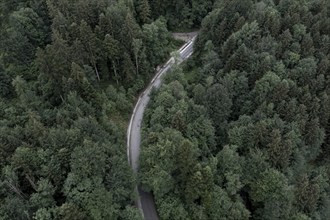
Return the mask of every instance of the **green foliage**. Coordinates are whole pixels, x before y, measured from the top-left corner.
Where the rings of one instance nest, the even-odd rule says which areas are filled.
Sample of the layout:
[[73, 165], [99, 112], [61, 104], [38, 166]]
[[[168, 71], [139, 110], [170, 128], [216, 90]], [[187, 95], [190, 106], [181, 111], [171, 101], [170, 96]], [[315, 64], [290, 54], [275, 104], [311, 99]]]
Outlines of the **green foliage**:
[[122, 215], [122, 219], [140, 220], [144, 220], [143, 219], [140, 212], [136, 209], [130, 206], [127, 206], [123, 212]]
[[0, 3], [0, 99], [0, 201], [0, 219], [36, 219], [40, 220], [85, 219], [141, 219], [139, 212], [133, 205], [136, 180], [127, 162], [125, 139], [126, 125], [136, 97], [154, 72], [154, 68], [161, 63], [169, 56], [172, 42], [164, 20], [153, 21], [148, 1], [138, 1], [136, 13], [133, 5], [126, 1], [65, 1], [28, 0], [10, 1], [5, 0]]
[[[172, 75], [166, 77], [166, 83], [152, 99], [144, 121], [144, 141], [141, 164], [141, 180], [147, 189], [154, 192], [161, 219], [171, 219], [170, 213], [180, 213], [177, 219], [329, 219], [329, 193], [329, 142], [330, 138], [329, 121], [329, 41], [330, 37], [329, 14], [330, 5], [328, 1], [309, 0], [305, 1], [278, 0], [274, 1], [263, 0], [259, 1], [224, 0], [215, 2], [213, 9], [204, 19], [194, 49], [195, 55], [183, 71], [185, 75], [182, 79], [182, 70], [174, 69], [177, 78]], [[150, 4], [154, 14], [163, 14], [168, 19], [173, 14], [167, 11], [171, 2], [154, 1]], [[187, 19], [178, 17], [182, 22], [172, 19], [168, 20], [170, 27], [175, 28], [198, 24]], [[180, 0], [172, 11], [181, 10], [181, 17], [195, 14]], [[176, 156], [159, 157], [163, 151], [176, 151]], [[154, 182], [159, 186], [167, 185], [166, 191], [160, 193]], [[173, 135], [164, 140], [164, 132], [168, 128]], [[174, 134], [180, 134], [180, 139], [174, 140]], [[204, 12], [205, 7], [201, 4], [200, 13]], [[170, 200], [176, 206], [168, 206]]]
[[[202, 20], [212, 8], [212, 6], [215, 1], [213, 0], [195, 0], [191, 1], [182, 0], [178, 1], [148, 1], [151, 9], [151, 13], [152, 17], [156, 19], [160, 16], [164, 16], [168, 21], [170, 29], [183, 29], [196, 28], [201, 24]], [[145, 1], [140, 0], [136, 2], [141, 2], [136, 9], [141, 12], [141, 4]]]
[[149, 59], [152, 66], [154, 66], [158, 64], [163, 62], [169, 53], [170, 51], [164, 45], [168, 44], [170, 40], [170, 36], [167, 30], [166, 26], [166, 22], [163, 18], [159, 18], [161, 19], [158, 19], [152, 23], [143, 25], [142, 30], [144, 37], [144, 41], [146, 49], [146, 55]]
[[140, 22], [140, 24], [149, 23], [150, 21], [151, 11], [149, 3], [149, 0], [137, 0], [136, 3], [136, 9], [138, 16], [138, 18]]
[[10, 97], [13, 89], [11, 85], [11, 79], [2, 67], [0, 65], [0, 97], [4, 98], [9, 97]]
[[140, 211], [132, 206], [136, 181], [126, 161], [125, 138], [126, 122], [136, 96], [149, 80], [156, 67], [165, 61], [170, 53], [172, 42], [168, 29], [181, 30], [201, 27], [194, 49], [197, 53], [184, 69], [173, 67], [173, 73], [165, 78], [166, 83], [153, 98], [144, 117], [140, 173], [138, 177], [144, 188], [154, 194], [161, 219], [329, 219], [330, 102], [329, 95], [330, 76], [329, 71], [330, 42], [329, 1], [319, 0], [253, 0], [133, 1], [80, 0], [74, 1], [61, 1], [3, 0], [0, 4], [0, 143], [0, 219], [55, 219], [141, 219]]

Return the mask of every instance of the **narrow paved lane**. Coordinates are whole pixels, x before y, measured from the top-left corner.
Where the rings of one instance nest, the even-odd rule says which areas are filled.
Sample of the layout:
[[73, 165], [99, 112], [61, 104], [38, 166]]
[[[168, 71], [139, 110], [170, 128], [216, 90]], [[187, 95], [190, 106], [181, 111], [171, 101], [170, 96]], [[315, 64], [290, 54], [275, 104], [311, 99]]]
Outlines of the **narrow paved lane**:
[[[167, 73], [174, 63], [174, 58], [172, 57], [157, 73], [149, 85], [146, 89], [140, 96], [132, 114], [130, 122], [127, 133], [127, 149], [128, 159], [131, 166], [134, 172], [137, 173], [139, 166], [138, 162], [140, 153], [141, 131], [141, 125], [143, 117], [144, 111], [150, 99], [149, 95], [153, 87], [154, 88], [159, 88], [161, 84], [161, 77], [166, 73]], [[137, 187], [137, 191], [139, 195], [138, 201], [136, 203], [138, 207], [142, 212], [145, 220], [158, 220], [157, 210], [151, 193], [144, 192], [140, 187]], [[182, 60], [180, 63], [190, 57], [193, 51], [193, 44], [196, 37], [194, 37], [191, 41], [187, 43], [179, 50], [180, 56]]]

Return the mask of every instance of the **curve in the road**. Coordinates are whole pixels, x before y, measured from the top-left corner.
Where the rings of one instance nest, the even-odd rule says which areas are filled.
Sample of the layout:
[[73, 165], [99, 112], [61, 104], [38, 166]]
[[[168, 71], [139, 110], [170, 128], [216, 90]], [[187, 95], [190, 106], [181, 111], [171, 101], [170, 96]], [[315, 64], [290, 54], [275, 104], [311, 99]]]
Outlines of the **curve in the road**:
[[[140, 96], [134, 108], [128, 128], [127, 135], [127, 154], [129, 163], [135, 173], [137, 173], [139, 166], [138, 161], [140, 153], [141, 131], [141, 125], [143, 117], [144, 111], [150, 99], [149, 96], [153, 88], [159, 88], [161, 84], [161, 78], [164, 74], [168, 72], [175, 62], [175, 60], [172, 56], [168, 61], [157, 73], [152, 80], [144, 92]], [[145, 220], [159, 220], [157, 212], [153, 197], [151, 193], [145, 192], [139, 187], [136, 187], [136, 191], [138, 192], [138, 198], [136, 204], [141, 211], [143, 216]], [[188, 42], [183, 46], [179, 49], [180, 58], [178, 62], [179, 64], [190, 57], [193, 51], [193, 44], [196, 38], [196, 35], [192, 40]]]

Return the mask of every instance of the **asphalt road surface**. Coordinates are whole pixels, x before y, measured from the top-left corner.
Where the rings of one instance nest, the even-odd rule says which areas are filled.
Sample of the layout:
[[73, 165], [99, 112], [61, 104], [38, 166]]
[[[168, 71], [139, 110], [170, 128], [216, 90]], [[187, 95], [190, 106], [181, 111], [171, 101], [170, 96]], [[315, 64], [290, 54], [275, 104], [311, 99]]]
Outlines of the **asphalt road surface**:
[[[130, 122], [127, 133], [127, 150], [128, 160], [134, 172], [136, 173], [138, 172], [139, 164], [138, 164], [140, 152], [141, 132], [141, 125], [143, 117], [144, 111], [150, 99], [149, 95], [153, 87], [154, 88], [159, 88], [161, 84], [161, 78], [164, 74], [168, 72], [175, 62], [175, 59], [172, 57], [157, 73], [150, 83], [146, 89], [140, 96], [135, 106]], [[140, 210], [141, 210], [145, 220], [159, 220], [157, 212], [152, 193], [144, 192], [139, 186], [136, 189], [139, 195], [138, 199], [136, 202], [136, 204]], [[195, 37], [179, 49], [180, 57], [178, 63], [180, 63], [189, 58], [193, 51], [193, 44], [196, 37]]]

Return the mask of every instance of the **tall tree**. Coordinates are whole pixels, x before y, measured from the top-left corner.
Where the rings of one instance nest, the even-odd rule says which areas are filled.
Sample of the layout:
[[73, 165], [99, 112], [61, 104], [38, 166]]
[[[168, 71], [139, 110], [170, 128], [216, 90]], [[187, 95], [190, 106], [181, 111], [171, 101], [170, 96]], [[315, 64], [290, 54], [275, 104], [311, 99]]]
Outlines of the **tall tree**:
[[132, 45], [135, 58], [136, 73], [138, 76], [139, 70], [139, 56], [141, 52], [142, 46], [142, 40], [140, 39], [133, 39]]
[[151, 21], [150, 16], [151, 18], [151, 13], [149, 4], [149, 0], [137, 0], [136, 3], [136, 10], [138, 14], [138, 17], [141, 25], [142, 24], [149, 23]]

